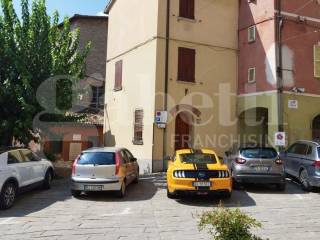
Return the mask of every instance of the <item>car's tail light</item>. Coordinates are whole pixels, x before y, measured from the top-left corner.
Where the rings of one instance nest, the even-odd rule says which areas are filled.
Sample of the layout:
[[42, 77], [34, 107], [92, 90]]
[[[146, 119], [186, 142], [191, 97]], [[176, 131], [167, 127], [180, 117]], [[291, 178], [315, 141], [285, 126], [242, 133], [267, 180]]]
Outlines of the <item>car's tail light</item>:
[[174, 171], [173, 176], [176, 178], [185, 178], [186, 176], [185, 171]]
[[72, 176], [75, 176], [76, 172], [76, 167], [77, 163], [80, 158], [80, 156], [79, 154], [73, 163], [72, 168]]
[[320, 160], [317, 160], [313, 162], [312, 166], [314, 166], [316, 168], [320, 168]]
[[245, 164], [246, 162], [246, 160], [242, 158], [237, 158], [236, 161], [237, 164]]
[[116, 152], [115, 157], [115, 164], [116, 168], [115, 171], [115, 175], [118, 175], [119, 174], [121, 159], [120, 152]]
[[275, 161], [276, 164], [281, 165], [283, 164], [283, 162], [281, 158], [279, 157], [277, 157], [277, 159]]
[[219, 176], [217, 177], [222, 178], [229, 178], [230, 176], [229, 172], [227, 171], [219, 171]]

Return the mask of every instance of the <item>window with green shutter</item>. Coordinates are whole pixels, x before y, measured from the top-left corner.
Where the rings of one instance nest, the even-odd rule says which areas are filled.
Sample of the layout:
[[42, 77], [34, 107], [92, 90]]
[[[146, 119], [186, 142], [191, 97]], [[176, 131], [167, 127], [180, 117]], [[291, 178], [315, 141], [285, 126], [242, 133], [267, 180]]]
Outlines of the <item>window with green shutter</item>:
[[320, 45], [315, 45], [314, 48], [314, 77], [319, 78], [320, 78]]

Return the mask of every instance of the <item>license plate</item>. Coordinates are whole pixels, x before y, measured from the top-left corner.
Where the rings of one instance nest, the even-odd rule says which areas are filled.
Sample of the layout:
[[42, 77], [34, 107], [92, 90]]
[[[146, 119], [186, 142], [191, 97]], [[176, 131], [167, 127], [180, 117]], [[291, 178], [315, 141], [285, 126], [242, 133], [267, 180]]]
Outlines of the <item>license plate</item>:
[[269, 167], [264, 167], [259, 166], [255, 167], [255, 170], [258, 172], [268, 172], [269, 171]]
[[86, 185], [85, 187], [84, 185], [84, 190], [87, 191], [102, 191], [103, 187], [99, 185], [91, 186], [93, 185]]
[[193, 182], [193, 186], [196, 187], [211, 187], [212, 185], [212, 183], [210, 182]]

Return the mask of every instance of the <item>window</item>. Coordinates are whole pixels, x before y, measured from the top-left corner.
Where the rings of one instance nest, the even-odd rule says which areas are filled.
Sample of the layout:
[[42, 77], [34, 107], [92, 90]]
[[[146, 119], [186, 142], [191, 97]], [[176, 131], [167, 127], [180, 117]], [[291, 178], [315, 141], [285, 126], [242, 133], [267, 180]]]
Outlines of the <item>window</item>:
[[17, 149], [16, 151], [12, 151], [8, 153], [8, 160], [7, 162], [10, 166], [10, 164], [23, 163], [24, 161], [19, 151]]
[[123, 61], [121, 60], [117, 62], [116, 61], [115, 68], [115, 82], [114, 89], [115, 91], [119, 91], [122, 90], [122, 77], [123, 65]]
[[129, 159], [124, 150], [121, 150], [120, 153], [123, 165], [124, 164], [128, 164], [130, 162]]
[[314, 77], [319, 78], [320, 78], [320, 45], [315, 45], [314, 48]]
[[277, 157], [278, 155], [275, 149], [271, 148], [246, 148], [240, 150], [240, 153], [243, 157], [251, 159], [257, 158], [262, 159], [272, 159]]
[[195, 153], [191, 153], [189, 154], [182, 154], [180, 155], [182, 163], [193, 164], [216, 164], [217, 162], [217, 160], [215, 156], [211, 154]]
[[77, 162], [78, 165], [115, 165], [115, 153], [111, 152], [93, 152], [89, 153], [89, 152], [87, 153], [83, 153], [80, 157], [80, 158]]
[[193, 19], [195, 18], [195, 1], [193, 0], [180, 0], [179, 12], [179, 16], [184, 18]]
[[137, 145], [142, 145], [143, 143], [143, 110], [135, 110], [134, 117], [134, 136], [133, 143]]
[[26, 162], [35, 161], [40, 161], [41, 159], [31, 151], [29, 150], [21, 150], [21, 152], [24, 157]]
[[306, 155], [311, 155], [313, 152], [313, 147], [312, 146], [308, 146], [308, 149]]
[[255, 74], [256, 76], [256, 72], [255, 68], [249, 68], [248, 71], [248, 83], [254, 83], [256, 82], [256, 78], [255, 80], [256, 77]]
[[251, 43], [255, 42], [256, 40], [256, 26], [252, 26], [248, 28], [248, 42]]
[[304, 144], [296, 143], [298, 144], [295, 144], [289, 148], [288, 153], [300, 155], [306, 155], [308, 147], [308, 145]]
[[132, 154], [132, 153], [127, 150], [125, 150], [125, 152], [127, 156], [127, 158], [128, 158], [130, 162], [134, 162], [134, 158]]
[[190, 82], [194, 83], [195, 81], [195, 55], [196, 53], [194, 49], [182, 48], [181, 46], [178, 50], [178, 81]]
[[92, 100], [90, 106], [90, 107], [98, 109], [103, 108], [104, 104], [104, 86], [100, 87], [91, 86], [92, 90]]

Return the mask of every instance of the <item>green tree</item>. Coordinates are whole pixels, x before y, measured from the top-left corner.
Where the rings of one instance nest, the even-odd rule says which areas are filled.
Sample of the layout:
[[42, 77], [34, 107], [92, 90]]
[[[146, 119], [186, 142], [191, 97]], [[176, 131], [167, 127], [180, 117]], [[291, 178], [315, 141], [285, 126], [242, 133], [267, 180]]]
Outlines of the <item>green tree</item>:
[[21, 0], [22, 12], [20, 19], [16, 13], [13, 6], [12, 0], [0, 0], [2, 15], [0, 15], [0, 145], [10, 145], [13, 137], [21, 142], [26, 144], [31, 140], [36, 138], [34, 133], [42, 129], [34, 129], [33, 124], [33, 120], [37, 114], [45, 110], [43, 106], [52, 104], [52, 99], [49, 99], [44, 96], [40, 100], [36, 97], [38, 88], [42, 83], [48, 79], [58, 75], [63, 76], [68, 76], [59, 79], [56, 90], [56, 104], [52, 106], [50, 118], [56, 121], [65, 121], [67, 110], [71, 107], [73, 95], [72, 90], [72, 85], [84, 76], [85, 64], [86, 57], [90, 48], [90, 43], [88, 43], [85, 49], [79, 50], [79, 37], [80, 33], [78, 29], [72, 31], [68, 18], [65, 18], [63, 24], [59, 24], [59, 14], [56, 12], [51, 18], [47, 13], [45, 0], [33, 0], [32, 4], [30, 9], [28, 0]]

